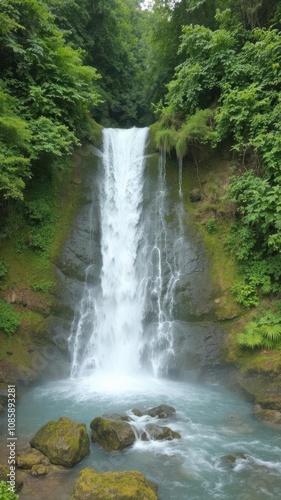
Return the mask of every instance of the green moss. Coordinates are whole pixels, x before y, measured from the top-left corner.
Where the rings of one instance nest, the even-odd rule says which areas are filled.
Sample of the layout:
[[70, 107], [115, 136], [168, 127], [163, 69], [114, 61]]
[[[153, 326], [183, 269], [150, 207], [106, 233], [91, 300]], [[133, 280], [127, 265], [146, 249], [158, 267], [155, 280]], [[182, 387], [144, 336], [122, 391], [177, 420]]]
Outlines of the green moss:
[[89, 453], [89, 439], [85, 425], [76, 423], [66, 417], [62, 417], [57, 421], [50, 421], [40, 429], [37, 432], [30, 442], [30, 445], [40, 451], [49, 458], [52, 463], [67, 466], [71, 466], [78, 462]]
[[85, 498], [100, 500], [157, 500], [156, 487], [149, 482], [140, 472], [136, 471], [110, 472], [100, 473], [90, 468], [86, 468], [80, 472], [79, 478], [71, 497], [71, 500], [81, 500]]

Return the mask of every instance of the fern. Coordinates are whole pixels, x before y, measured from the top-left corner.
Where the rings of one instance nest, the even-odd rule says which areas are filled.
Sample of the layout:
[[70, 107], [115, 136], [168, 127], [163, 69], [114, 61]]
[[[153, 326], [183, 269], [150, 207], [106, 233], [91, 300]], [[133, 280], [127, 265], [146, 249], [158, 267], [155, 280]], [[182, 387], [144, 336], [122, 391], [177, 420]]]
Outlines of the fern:
[[277, 341], [281, 336], [281, 325], [267, 325], [269, 324], [261, 326], [263, 336], [273, 341]]
[[238, 334], [236, 339], [237, 343], [240, 347], [244, 347], [253, 349], [259, 347], [267, 349], [275, 349], [280, 347], [281, 335], [281, 317], [273, 312], [269, 311], [263, 317], [256, 321], [252, 321], [247, 324], [242, 332]]
[[257, 347], [261, 347], [263, 343], [263, 337], [261, 332], [256, 328], [249, 332], [245, 333], [241, 333], [237, 335], [237, 342], [239, 346], [244, 347], [252, 348], [253, 349]]

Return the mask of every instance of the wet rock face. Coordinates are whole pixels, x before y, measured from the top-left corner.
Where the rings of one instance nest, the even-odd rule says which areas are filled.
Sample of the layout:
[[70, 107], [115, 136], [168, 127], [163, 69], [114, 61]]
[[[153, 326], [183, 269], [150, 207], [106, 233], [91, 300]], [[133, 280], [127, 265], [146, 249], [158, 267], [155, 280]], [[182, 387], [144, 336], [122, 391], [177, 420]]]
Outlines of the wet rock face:
[[110, 472], [100, 473], [91, 468], [87, 468], [81, 471], [73, 492], [71, 496], [71, 500], [143, 500], [158, 500], [157, 490], [157, 486], [153, 483], [147, 480], [144, 475], [137, 471]]
[[246, 457], [244, 453], [240, 452], [239, 453], [227, 455], [221, 457], [221, 465], [226, 468], [231, 469], [229, 468], [233, 468], [237, 465], [237, 461], [242, 460], [246, 460], [247, 457]]
[[175, 415], [176, 411], [172, 406], [162, 404], [160, 405], [152, 408], [147, 411], [147, 415], [151, 416], [152, 417], [156, 417], [162, 419], [170, 418], [171, 416]]
[[108, 451], [121, 451], [125, 448], [132, 445], [136, 439], [135, 434], [130, 424], [120, 418], [123, 416], [113, 415], [105, 415], [100, 417], [96, 417], [91, 423], [90, 425], [92, 432], [92, 440], [100, 445]]
[[66, 417], [62, 417], [57, 421], [50, 421], [40, 429], [31, 440], [30, 443], [31, 447], [35, 448], [48, 457], [53, 464], [62, 465], [68, 467], [70, 467], [77, 463], [89, 453], [89, 447], [90, 443], [85, 424], [77, 423]]
[[145, 427], [145, 431], [142, 435], [142, 440], [146, 441], [149, 440], [167, 440], [180, 439], [181, 435], [177, 432], [173, 430], [166, 426], [159, 426], [155, 424], [151, 423], [152, 424], [147, 424]]
[[253, 413], [257, 418], [265, 423], [274, 427], [277, 427], [281, 429], [281, 412], [276, 410], [266, 409], [264, 409], [261, 405], [257, 404], [258, 405], [255, 405], [253, 409]]

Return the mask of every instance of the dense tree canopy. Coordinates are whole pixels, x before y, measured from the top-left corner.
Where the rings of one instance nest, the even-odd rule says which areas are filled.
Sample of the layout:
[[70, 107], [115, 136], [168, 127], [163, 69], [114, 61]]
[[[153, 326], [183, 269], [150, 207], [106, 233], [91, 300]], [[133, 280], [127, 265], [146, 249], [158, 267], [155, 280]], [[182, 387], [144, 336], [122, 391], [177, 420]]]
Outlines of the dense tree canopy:
[[74, 147], [86, 132], [89, 107], [97, 105], [99, 98], [94, 83], [98, 76], [95, 68], [84, 66], [81, 51], [75, 49], [66, 43], [62, 33], [54, 23], [54, 18], [45, 5], [34, 0], [1, 0], [0, 23], [0, 44], [1, 56], [0, 61], [1, 107], [0, 131], [2, 168], [1, 172], [1, 191], [4, 197], [21, 198], [26, 178], [30, 177], [35, 168], [60, 168], [60, 159]]

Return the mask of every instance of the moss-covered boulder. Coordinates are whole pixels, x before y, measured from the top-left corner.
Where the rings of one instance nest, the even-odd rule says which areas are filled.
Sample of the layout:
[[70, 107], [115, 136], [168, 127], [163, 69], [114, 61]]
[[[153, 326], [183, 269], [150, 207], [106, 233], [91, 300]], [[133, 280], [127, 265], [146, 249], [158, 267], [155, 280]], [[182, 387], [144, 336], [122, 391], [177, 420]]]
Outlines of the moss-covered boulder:
[[180, 439], [181, 435], [177, 432], [173, 430], [166, 426], [159, 426], [155, 424], [151, 423], [152, 424], [147, 424], [145, 428], [145, 431], [142, 436], [142, 440], [167, 440]]
[[157, 486], [153, 483], [147, 480], [144, 475], [137, 471], [109, 472], [100, 473], [91, 468], [87, 468], [81, 471], [73, 492], [71, 496], [71, 500], [154, 500], [158, 500], [157, 490]]
[[82, 460], [89, 452], [89, 438], [85, 424], [77, 423], [66, 417], [62, 417], [57, 421], [50, 421], [40, 429], [31, 440], [30, 445], [40, 451], [49, 458], [52, 463], [55, 464], [70, 467]]
[[43, 464], [45, 466], [50, 464], [50, 460], [42, 453], [38, 450], [34, 448], [31, 448], [31, 449], [24, 453], [20, 454], [17, 455], [16, 459], [16, 463], [19, 468], [27, 469], [31, 469], [35, 465]]
[[125, 448], [132, 445], [136, 439], [135, 434], [130, 424], [123, 420], [117, 415], [107, 416], [109, 415], [105, 415], [100, 417], [96, 417], [91, 423], [90, 425], [92, 432], [92, 438], [93, 442], [100, 444], [105, 450], [110, 451], [121, 451]]
[[37, 477], [46, 475], [48, 472], [48, 467], [42, 464], [36, 464], [38, 465], [34, 465], [31, 470], [31, 474], [33, 477]]

